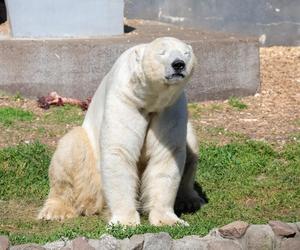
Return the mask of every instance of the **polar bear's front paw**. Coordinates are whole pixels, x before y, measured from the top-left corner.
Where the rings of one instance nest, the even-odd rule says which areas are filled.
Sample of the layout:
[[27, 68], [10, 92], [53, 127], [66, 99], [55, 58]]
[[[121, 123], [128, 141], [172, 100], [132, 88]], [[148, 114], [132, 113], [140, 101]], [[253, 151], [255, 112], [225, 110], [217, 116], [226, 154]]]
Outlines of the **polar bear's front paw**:
[[71, 207], [62, 205], [62, 204], [56, 205], [58, 204], [55, 204], [49, 203], [45, 205], [38, 215], [38, 219], [49, 220], [62, 220], [72, 218], [77, 216], [76, 211]]
[[149, 214], [149, 218], [150, 224], [157, 226], [169, 225], [173, 225], [177, 224], [185, 226], [189, 226], [189, 224], [185, 221], [181, 219], [178, 218], [175, 213], [168, 211], [164, 212], [157, 210], [152, 210]]
[[114, 225], [118, 224], [126, 226], [135, 226], [140, 224], [140, 216], [138, 212], [137, 211], [133, 211], [135, 212], [125, 214], [123, 215], [112, 215], [111, 219], [109, 223], [109, 225]]

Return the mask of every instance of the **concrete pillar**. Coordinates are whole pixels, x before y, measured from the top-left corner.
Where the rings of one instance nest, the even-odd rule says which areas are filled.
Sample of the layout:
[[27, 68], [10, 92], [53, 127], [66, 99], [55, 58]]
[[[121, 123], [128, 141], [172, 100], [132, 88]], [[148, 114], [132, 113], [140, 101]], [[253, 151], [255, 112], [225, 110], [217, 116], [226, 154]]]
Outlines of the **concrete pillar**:
[[123, 0], [36, 0], [5, 0], [10, 20], [13, 37], [26, 37], [30, 38], [39, 37], [92, 37], [122, 34], [124, 29], [123, 22], [123, 15], [124, 4]]

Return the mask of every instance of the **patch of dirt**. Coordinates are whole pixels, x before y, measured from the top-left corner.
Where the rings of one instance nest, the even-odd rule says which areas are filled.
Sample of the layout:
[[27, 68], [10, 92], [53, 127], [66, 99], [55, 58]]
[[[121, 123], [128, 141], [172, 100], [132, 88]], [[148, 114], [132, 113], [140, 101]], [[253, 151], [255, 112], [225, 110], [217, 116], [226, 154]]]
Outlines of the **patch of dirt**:
[[[0, 200], [0, 206], [2, 211], [0, 217], [0, 219], [10, 219], [12, 220], [16, 218], [23, 219], [35, 219], [38, 212], [38, 209], [41, 204], [36, 204], [31, 202], [19, 201], [12, 200], [8, 201], [4, 201]], [[2, 225], [0, 223], [0, 229]]]
[[[199, 112], [193, 113], [194, 121], [198, 133], [201, 140], [218, 142], [222, 144], [228, 142], [234, 137], [246, 137], [258, 140], [265, 140], [277, 146], [282, 146], [287, 142], [300, 139], [300, 47], [270, 47], [270, 48], [260, 48], [261, 76], [261, 89], [260, 93], [249, 97], [241, 98], [241, 101], [249, 107], [240, 111], [230, 106], [227, 101], [214, 101], [201, 103]], [[211, 128], [215, 128], [211, 134]]]
[[[12, 146], [21, 143], [29, 143], [38, 140], [42, 143], [49, 145], [51, 148], [55, 148], [59, 139], [68, 131], [78, 124], [67, 123], [61, 124], [54, 121], [49, 122], [44, 118], [48, 115], [53, 111], [53, 108], [46, 110], [39, 108], [36, 100], [33, 100], [0, 94], [0, 107], [7, 107], [20, 108], [24, 110], [33, 112], [35, 116], [33, 121], [29, 122], [25, 122], [17, 121], [10, 126], [6, 126], [0, 123], [0, 148], [3, 147]], [[85, 113], [78, 108], [78, 112], [83, 114]]]

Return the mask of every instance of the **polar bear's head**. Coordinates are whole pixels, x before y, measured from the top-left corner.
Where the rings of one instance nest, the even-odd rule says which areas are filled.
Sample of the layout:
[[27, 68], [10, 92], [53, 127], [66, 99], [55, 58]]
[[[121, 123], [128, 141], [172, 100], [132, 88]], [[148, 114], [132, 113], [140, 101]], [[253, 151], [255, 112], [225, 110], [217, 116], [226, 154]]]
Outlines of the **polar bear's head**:
[[164, 38], [159, 38], [148, 44], [145, 48], [143, 56], [142, 64], [143, 72], [148, 82], [151, 82], [157, 84], [171, 86], [181, 85], [185, 84], [191, 75], [192, 74], [195, 62], [195, 57], [191, 46], [175, 38], [169, 37], [162, 37]]

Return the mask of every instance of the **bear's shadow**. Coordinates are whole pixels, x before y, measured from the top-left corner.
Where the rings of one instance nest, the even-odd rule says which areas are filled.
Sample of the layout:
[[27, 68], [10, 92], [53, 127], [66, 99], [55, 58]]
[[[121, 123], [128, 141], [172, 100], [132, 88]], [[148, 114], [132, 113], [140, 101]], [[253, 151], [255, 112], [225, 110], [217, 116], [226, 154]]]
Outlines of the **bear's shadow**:
[[200, 202], [199, 201], [199, 206], [189, 206], [191, 207], [186, 206], [182, 207], [176, 206], [176, 202], [174, 208], [175, 214], [179, 217], [183, 214], [191, 213], [191, 214], [196, 212], [201, 209], [201, 207], [208, 203], [209, 201], [209, 200], [206, 193], [198, 182], [195, 182], [194, 185], [194, 190], [198, 193]]

